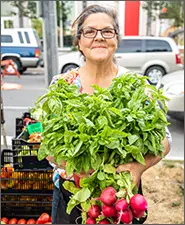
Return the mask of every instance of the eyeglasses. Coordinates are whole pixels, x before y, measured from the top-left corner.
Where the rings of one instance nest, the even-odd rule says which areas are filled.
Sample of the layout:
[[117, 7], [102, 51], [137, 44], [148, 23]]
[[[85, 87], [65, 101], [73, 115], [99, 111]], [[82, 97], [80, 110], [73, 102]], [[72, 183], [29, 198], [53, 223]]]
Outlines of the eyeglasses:
[[102, 37], [106, 39], [110, 39], [115, 37], [115, 34], [117, 34], [116, 30], [113, 28], [96, 29], [94, 29], [96, 28], [84, 28], [82, 31], [83, 36], [86, 38], [91, 38], [89, 39], [95, 38], [99, 30], [101, 33]]

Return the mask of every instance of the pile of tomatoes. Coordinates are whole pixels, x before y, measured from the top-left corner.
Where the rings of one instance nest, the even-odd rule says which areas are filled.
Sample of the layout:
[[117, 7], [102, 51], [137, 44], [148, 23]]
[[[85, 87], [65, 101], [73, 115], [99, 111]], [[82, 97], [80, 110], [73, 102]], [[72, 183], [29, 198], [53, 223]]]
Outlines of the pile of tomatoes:
[[27, 220], [23, 219], [24, 218], [19, 219], [15, 218], [11, 218], [10, 220], [6, 217], [1, 218], [1, 224], [52, 224], [52, 220], [51, 216], [47, 213], [42, 213], [40, 217], [36, 220], [32, 218], [31, 218]]

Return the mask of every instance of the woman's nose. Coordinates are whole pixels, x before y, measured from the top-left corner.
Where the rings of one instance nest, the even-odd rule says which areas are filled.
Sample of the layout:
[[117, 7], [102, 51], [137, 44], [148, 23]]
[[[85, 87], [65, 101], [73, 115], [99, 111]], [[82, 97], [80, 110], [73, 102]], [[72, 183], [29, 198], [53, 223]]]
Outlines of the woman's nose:
[[95, 39], [104, 39], [101, 33], [101, 31], [97, 31], [97, 33], [95, 37]]

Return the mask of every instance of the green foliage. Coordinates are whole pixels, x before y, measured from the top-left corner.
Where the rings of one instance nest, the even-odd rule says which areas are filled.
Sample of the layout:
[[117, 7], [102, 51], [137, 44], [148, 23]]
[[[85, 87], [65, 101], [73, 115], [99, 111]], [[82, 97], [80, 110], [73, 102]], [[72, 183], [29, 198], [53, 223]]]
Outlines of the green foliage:
[[170, 19], [174, 20], [173, 26], [176, 27], [183, 27], [184, 25], [184, 1], [183, 1], [179, 0], [181, 1], [176, 2], [178, 1], [165, 1], [164, 7], [165, 6], [167, 8], [167, 12], [165, 13], [161, 13], [160, 16], [161, 20], [163, 17], [163, 19], [167, 18], [165, 19]]
[[[85, 171], [86, 172], [92, 168], [96, 170], [104, 162], [116, 165], [134, 160], [144, 164], [144, 160], [143, 156], [147, 153], [151, 153], [157, 155], [161, 155], [163, 150], [161, 142], [165, 135], [165, 127], [168, 123], [165, 114], [167, 110], [165, 103], [166, 98], [163, 96], [161, 91], [157, 91], [154, 87], [145, 83], [146, 78], [132, 73], [127, 73], [115, 79], [110, 89], [103, 88], [93, 85], [95, 90], [93, 95], [81, 94], [75, 85], [71, 85], [61, 78], [57, 83], [50, 86], [48, 93], [41, 97], [38, 101], [35, 110], [42, 110], [40, 120], [43, 125], [42, 142], [38, 154], [39, 159], [45, 158], [46, 154], [53, 155], [58, 164], [62, 160], [68, 161], [66, 169], [68, 174], [75, 172]], [[163, 105], [165, 112], [156, 105], [159, 99]], [[151, 100], [145, 92], [146, 87], [152, 96]], [[110, 157], [114, 151], [114, 158]], [[40, 104], [44, 99], [44, 103]]]
[[37, 18], [33, 18], [32, 21], [32, 28], [33, 28], [37, 31], [39, 38], [42, 38], [43, 36], [42, 24], [42, 20]]
[[[160, 19], [164, 18], [169, 19], [175, 20], [174, 21], [173, 25], [176, 27], [179, 27], [184, 25], [184, 1], [180, 0], [178, 1], [144, 1], [142, 5], [142, 7], [146, 10], [147, 10], [148, 17], [154, 20], [155, 20], [155, 15], [157, 10], [159, 9], [161, 13], [160, 13], [159, 17]], [[162, 12], [162, 8], [163, 8], [165, 7], [167, 8], [167, 12], [165, 13]]]
[[60, 26], [60, 21], [62, 18], [63, 31], [67, 30], [66, 29], [66, 22], [68, 18], [68, 14], [71, 12], [71, 8], [69, 6], [67, 1], [64, 1], [56, 0], [57, 14], [57, 26]]
[[[21, 16], [32, 18], [36, 18], [36, 2], [34, 1], [29, 1], [28, 2], [28, 6], [26, 7], [22, 4], [28, 1], [24, 1], [26, 0], [20, 0], [18, 1], [11, 1], [11, 5], [18, 8], [19, 10], [20, 17]], [[14, 12], [10, 12], [14, 15], [17, 13]]]

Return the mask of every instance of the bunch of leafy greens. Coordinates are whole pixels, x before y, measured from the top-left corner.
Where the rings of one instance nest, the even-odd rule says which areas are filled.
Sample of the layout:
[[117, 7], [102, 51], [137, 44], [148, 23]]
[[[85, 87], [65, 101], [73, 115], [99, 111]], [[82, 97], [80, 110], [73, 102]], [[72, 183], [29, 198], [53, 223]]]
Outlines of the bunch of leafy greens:
[[[72, 182], [65, 181], [63, 186], [73, 194], [68, 205], [67, 212], [70, 213], [74, 206], [80, 204], [85, 213], [90, 206], [92, 198], [99, 196], [100, 192], [107, 186], [114, 186], [122, 198], [126, 191], [129, 196], [132, 195], [134, 188], [131, 181], [131, 177], [125, 173], [116, 174], [116, 167], [120, 164], [136, 161], [145, 165], [144, 156], [149, 153], [162, 156], [164, 148], [161, 142], [164, 138], [166, 134], [165, 127], [169, 124], [166, 118], [167, 109], [166, 102], [167, 98], [163, 95], [162, 90], [157, 90], [155, 87], [148, 84], [145, 76], [140, 76], [134, 73], [126, 73], [113, 80], [112, 85], [108, 88], [101, 88], [94, 84], [94, 93], [91, 95], [80, 93], [78, 87], [60, 79], [54, 84], [50, 86], [48, 92], [37, 100], [34, 111], [40, 114], [39, 120], [41, 121], [43, 126], [42, 139], [37, 159], [41, 160], [48, 156], [54, 156], [55, 161], [60, 165], [61, 160], [66, 160], [66, 170], [67, 174], [76, 173], [83, 171], [87, 173], [90, 169], [94, 169], [94, 173], [90, 176], [80, 180], [80, 189], [75, 187]], [[82, 214], [84, 223], [87, 215], [82, 213]], [[159, 107], [158, 101], [159, 101], [163, 109]]]
[[[165, 128], [168, 124], [166, 117], [167, 107], [165, 103], [166, 97], [153, 86], [146, 83], [146, 77], [131, 73], [126, 73], [114, 79], [112, 85], [108, 88], [101, 88], [93, 84], [94, 90], [93, 95], [81, 94], [77, 86], [69, 84], [65, 80], [60, 79], [54, 84], [49, 87], [49, 91], [38, 99], [35, 110], [40, 110], [40, 120], [43, 126], [42, 139], [38, 155], [39, 160], [43, 159], [47, 156], [54, 156], [55, 161], [60, 164], [61, 160], [65, 160], [67, 175], [73, 172], [88, 171], [92, 168], [96, 171], [102, 163], [102, 161], [116, 165], [114, 166], [136, 160], [144, 165], [144, 155], [150, 153], [162, 156], [163, 146], [161, 143], [166, 133]], [[163, 106], [163, 111], [156, 102], [160, 101]]]

